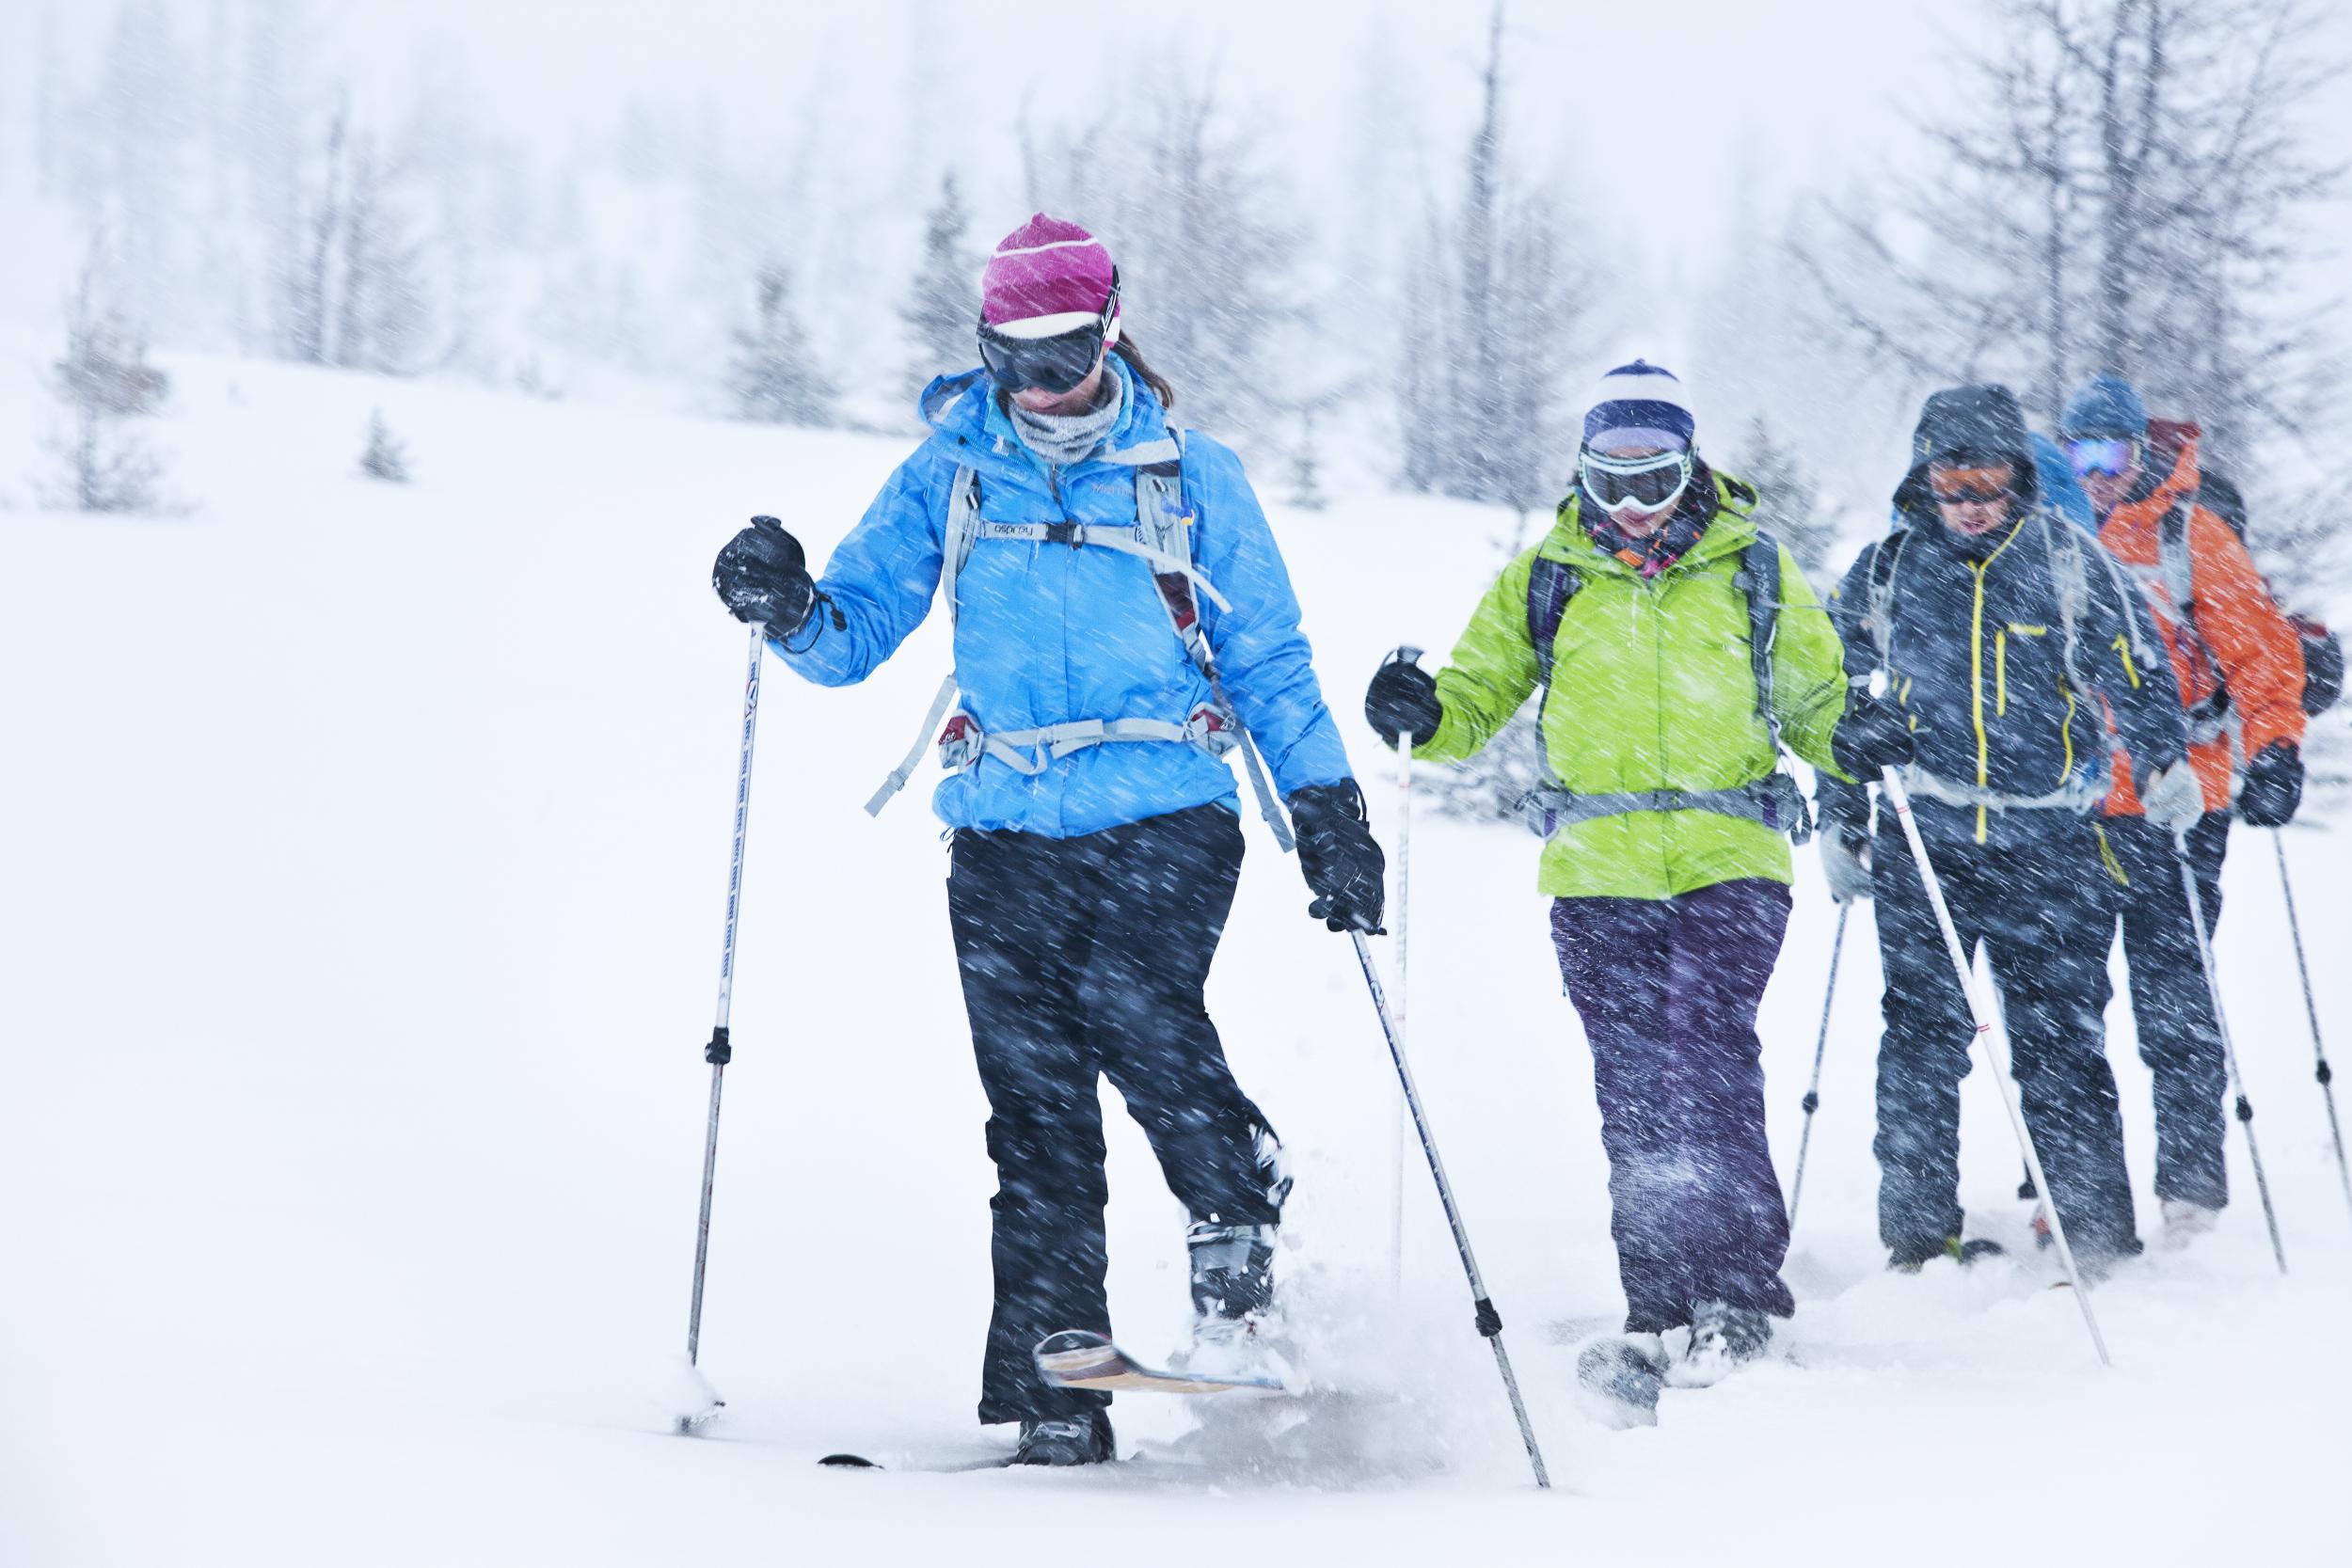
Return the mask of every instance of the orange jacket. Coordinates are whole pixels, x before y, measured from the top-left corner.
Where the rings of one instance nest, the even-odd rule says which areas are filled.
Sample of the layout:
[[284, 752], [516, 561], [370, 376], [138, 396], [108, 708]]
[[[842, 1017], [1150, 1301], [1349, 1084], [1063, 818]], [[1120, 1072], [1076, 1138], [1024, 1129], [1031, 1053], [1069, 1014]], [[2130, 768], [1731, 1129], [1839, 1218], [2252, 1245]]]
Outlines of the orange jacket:
[[[2304, 673], [2300, 641], [2255, 566], [2246, 546], [2227, 522], [2201, 505], [2192, 510], [2186, 533], [2195, 616], [2185, 623], [2176, 614], [2161, 568], [2161, 531], [2166, 515], [2199, 488], [2198, 425], [2152, 420], [2147, 451], [2152, 472], [2176, 452], [2169, 473], [2147, 494], [2122, 503], [2103, 521], [2100, 542], [2143, 586], [2155, 624], [2170, 656], [2184, 705], [2192, 708], [2222, 683], [2229, 692], [2229, 724], [2222, 736], [2190, 750], [2208, 812], [2229, 807], [2234, 768], [2275, 741], [2302, 742], [2305, 721], [2301, 700]], [[2128, 758], [2118, 749], [2106, 810], [2111, 816], [2140, 813]]]

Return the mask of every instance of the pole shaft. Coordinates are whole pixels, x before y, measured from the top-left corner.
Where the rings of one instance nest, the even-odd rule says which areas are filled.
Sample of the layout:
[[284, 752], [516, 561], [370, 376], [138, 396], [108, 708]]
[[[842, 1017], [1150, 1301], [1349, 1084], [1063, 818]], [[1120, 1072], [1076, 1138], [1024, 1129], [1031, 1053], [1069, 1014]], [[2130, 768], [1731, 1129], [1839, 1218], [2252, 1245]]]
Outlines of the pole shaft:
[[2352, 1164], [2348, 1164], [2332, 1090], [2332, 1074], [2326, 1055], [2313, 988], [2308, 967], [2280, 830], [2273, 829], [2271, 836], [2290, 923], [2291, 935], [2307, 1009], [2307, 1015], [2314, 1049], [2318, 1082], [2322, 1088], [2332, 1143], [2347, 1204], [2352, 1204]]
[[[1397, 895], [1391, 915], [1398, 982], [1394, 1023], [1400, 1046], [1407, 1039], [1409, 977], [1408, 924], [1413, 760], [1408, 737], [1400, 737], [1398, 752], [1399, 818], [1397, 835]], [[1404, 1179], [1407, 1112], [1401, 1089], [1393, 1103], [1391, 1185], [1391, 1255], [1392, 1293], [1401, 1293], [1404, 1225]]]
[[1528, 1413], [1501, 1338], [1501, 1323], [1486, 1289], [1389, 1008], [1386, 996], [1362, 932], [1350, 932], [1360, 965], [1383, 1028], [1384, 1036], [1473, 1296], [1480, 1330], [1490, 1341], [1538, 1487], [1549, 1488], [1549, 1477]]
[[2281, 1274], [2288, 1272], [2281, 1239], [2252, 1124], [2253, 1111], [2244, 1087], [2218, 984], [2217, 965], [2195, 872], [2186, 845], [2185, 832], [2174, 834], [2175, 854], [2183, 892], [2196, 934], [2203, 976], [2223, 1049], [2229, 1082], [2235, 1102], [2236, 1115], [2245, 1132], [2262, 1208], [2277, 1264]]
[[1819, 1092], [1844, 939], [1851, 904], [1841, 902], [1833, 944], [1833, 954], [1808, 1090], [1803, 1102], [1804, 1118], [1800, 1148], [1788, 1202], [1788, 1224], [1793, 1233], [1800, 1204], [1814, 1117], [1819, 1102]]
[[1994, 1025], [1979, 989], [1974, 969], [1961, 942], [1913, 812], [1908, 793], [1897, 770], [1889, 766], [1881, 774], [1886, 801], [1893, 806], [1943, 937], [1970, 1014], [1976, 1045], [1982, 1050], [2032, 1180], [2043, 1197], [2056, 1249], [2102, 1366], [2113, 1365], [2069, 1243], [2061, 1215], [2025, 1118], [2014, 1081], [1993, 1057], [1988, 1037]]
[[712, 1068], [691, 1299], [687, 1353], [690, 1365], [698, 1361], [724, 1067], [733, 1055], [729, 1027], [740, 899], [741, 882], [765, 637], [763, 627], [752, 628], [740, 734], [740, 749], [723, 958], [713, 1035], [705, 1055]]

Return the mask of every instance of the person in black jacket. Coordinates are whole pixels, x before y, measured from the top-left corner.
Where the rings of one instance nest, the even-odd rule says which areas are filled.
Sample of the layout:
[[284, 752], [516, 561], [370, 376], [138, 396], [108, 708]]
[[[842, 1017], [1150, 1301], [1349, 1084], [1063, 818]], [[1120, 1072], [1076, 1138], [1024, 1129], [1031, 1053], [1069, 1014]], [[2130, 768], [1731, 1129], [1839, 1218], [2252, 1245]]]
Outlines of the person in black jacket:
[[[2105, 1053], [2103, 1014], [2111, 990], [2106, 960], [2120, 879], [2091, 812], [2108, 788], [2110, 714], [2151, 818], [2166, 828], [2194, 823], [2201, 809], [2171, 673], [2133, 594], [2097, 544], [2042, 499], [2034, 449], [2013, 394], [1999, 386], [1972, 386], [1934, 393], [1923, 408], [1889, 534], [1862, 552], [1831, 601], [1856, 695], [1835, 743], [1839, 766], [1858, 780], [1900, 767], [1918, 826], [1965, 950], [1989, 947], [2023, 1108], [2078, 1259], [2094, 1274], [2139, 1250], [2114, 1078]], [[1822, 777], [1824, 866], [1839, 900], [1875, 895], [1885, 988], [1877, 1092], [1881, 1234], [1894, 1267], [1913, 1269], [1940, 1255], [1967, 1259], [1993, 1243], [1964, 1241], [1959, 1195], [1959, 1083], [1970, 1069], [1971, 1018], [1907, 843], [1890, 810], [1871, 836], [1867, 789]], [[1883, 695], [1861, 688], [1883, 670]]]

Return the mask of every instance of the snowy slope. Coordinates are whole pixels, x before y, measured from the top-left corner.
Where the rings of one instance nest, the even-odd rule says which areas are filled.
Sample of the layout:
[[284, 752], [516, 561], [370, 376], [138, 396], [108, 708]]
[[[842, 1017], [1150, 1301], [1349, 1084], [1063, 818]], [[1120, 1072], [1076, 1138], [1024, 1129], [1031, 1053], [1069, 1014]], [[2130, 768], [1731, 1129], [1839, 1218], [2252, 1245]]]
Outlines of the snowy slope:
[[[2221, 958], [2295, 1275], [2276, 1276], [2236, 1144], [2238, 1204], [2200, 1249], [2131, 1267], [2096, 1296], [2118, 1366], [2097, 1368], [2070, 1299], [2014, 1271], [1880, 1273], [1868, 1140], [1877, 961], [1866, 916], [1851, 931], [1797, 1251], [1791, 1356], [1707, 1393], [1670, 1394], [1658, 1430], [1605, 1433], [1574, 1412], [1571, 1347], [1620, 1312], [1587, 1059], [1550, 958], [1527, 837], [1424, 821], [1415, 828], [1411, 995], [1416, 1064], [1560, 1489], [1534, 1493], [1425, 1177], [1408, 1169], [1402, 1289], [1391, 1282], [1391, 1084], [1347, 946], [1303, 918], [1304, 890], [1260, 830], [1211, 996], [1231, 1053], [1302, 1167], [1282, 1267], [1326, 1392], [1296, 1406], [1195, 1408], [1127, 1397], [1115, 1413], [1136, 1464], [1099, 1474], [871, 1475], [818, 1470], [826, 1450], [949, 1461], [1001, 1444], [970, 1423], [987, 1295], [987, 1160], [943, 911], [944, 853], [918, 795], [870, 824], [857, 807], [909, 739], [944, 657], [932, 626], [866, 687], [820, 692], [769, 666], [704, 1354], [730, 1410], [707, 1441], [666, 1436], [656, 1391], [683, 1334], [744, 643], [705, 586], [712, 549], [751, 511], [779, 513], [822, 551], [848, 528], [903, 448], [223, 360], [180, 360], [169, 439], [194, 515], [158, 520], [1, 515], [0, 1055], [0, 1563], [24, 1564], [1005, 1562], [1069, 1552], [1136, 1564], [1248, 1554], [1283, 1561], [1987, 1561], [2071, 1547], [2120, 1561], [2344, 1562], [2352, 1543], [2341, 1475], [2352, 1444], [2352, 1216], [2336, 1188], [2267, 846], [2240, 837]], [[1389, 835], [1391, 773], [1355, 717], [1363, 675], [1394, 641], [1446, 645], [1497, 562], [1491, 514], [1369, 494], [1277, 519], [1341, 719]], [[1156, 1355], [1184, 1325], [1181, 1215], [1113, 1097], [1113, 1309], [1123, 1339]], [[1764, 1010], [1776, 1151], [1791, 1162], [1833, 920], [1807, 855], [1788, 949]], [[2352, 856], [2340, 831], [2292, 833], [2326, 1021], [2352, 1058]], [[1984, 1230], [2023, 1243], [2015, 1159], [1989, 1080], [1968, 1085], [1967, 1195]], [[380, 402], [419, 466], [406, 489], [351, 477], [368, 410]], [[2147, 1083], [2112, 1010], [2137, 1173], [2148, 1174]], [[26, 430], [25, 389], [0, 386], [0, 430]]]

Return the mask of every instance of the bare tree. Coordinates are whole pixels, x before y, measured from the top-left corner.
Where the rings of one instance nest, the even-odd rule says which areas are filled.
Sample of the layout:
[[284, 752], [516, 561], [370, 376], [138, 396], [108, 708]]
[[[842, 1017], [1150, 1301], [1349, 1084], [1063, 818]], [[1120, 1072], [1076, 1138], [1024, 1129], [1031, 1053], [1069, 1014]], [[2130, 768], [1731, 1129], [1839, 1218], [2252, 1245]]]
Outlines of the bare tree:
[[46, 443], [59, 464], [59, 475], [43, 488], [45, 500], [59, 506], [90, 513], [151, 512], [162, 508], [162, 463], [127, 422], [157, 412], [168, 394], [168, 377], [146, 359], [147, 345], [113, 302], [110, 268], [100, 246], [93, 245], [66, 304], [67, 352], [54, 364], [50, 385], [66, 416], [63, 428]]
[[[2200, 420], [2207, 459], [2264, 472], [2338, 407], [2343, 368], [2322, 325], [2334, 302], [2307, 303], [2297, 277], [2313, 261], [2306, 214], [2343, 185], [2344, 166], [2319, 154], [2301, 120], [2306, 104], [2342, 69], [2316, 47], [2324, 13], [2312, 0], [1993, 0], [1988, 41], [1967, 63], [1975, 87], [1963, 108], [1922, 128], [1937, 159], [1921, 174], [1823, 213], [1822, 234], [1799, 247], [1826, 325], [1846, 334], [1914, 394], [1932, 383], [1997, 376], [2018, 386], [2032, 409], [2053, 420], [2069, 387], [2102, 370], [2130, 376], [2156, 409]], [[2284, 484], [2252, 485], [2265, 513], [2308, 514]], [[2273, 551], [2268, 563], [2299, 577], [2298, 564]]]
[[1397, 381], [1406, 483], [1417, 489], [1528, 508], [1549, 505], [1561, 490], [1569, 463], [1560, 389], [1578, 355], [1587, 276], [1569, 248], [1567, 226], [1547, 183], [1530, 178], [1507, 158], [1502, 135], [1504, 53], [1503, 9], [1499, 2], [1490, 14], [1487, 56], [1482, 73], [1481, 119], [1469, 145], [1461, 206], [1452, 214], [1432, 210], [1407, 277], [1405, 334]]
[[1753, 417], [1729, 471], [1752, 486], [1758, 496], [1753, 515], [1756, 523], [1784, 544], [1817, 589], [1827, 587], [1836, 530], [1835, 520], [1824, 513], [1821, 488], [1806, 466], [1781, 437], [1764, 416]]

